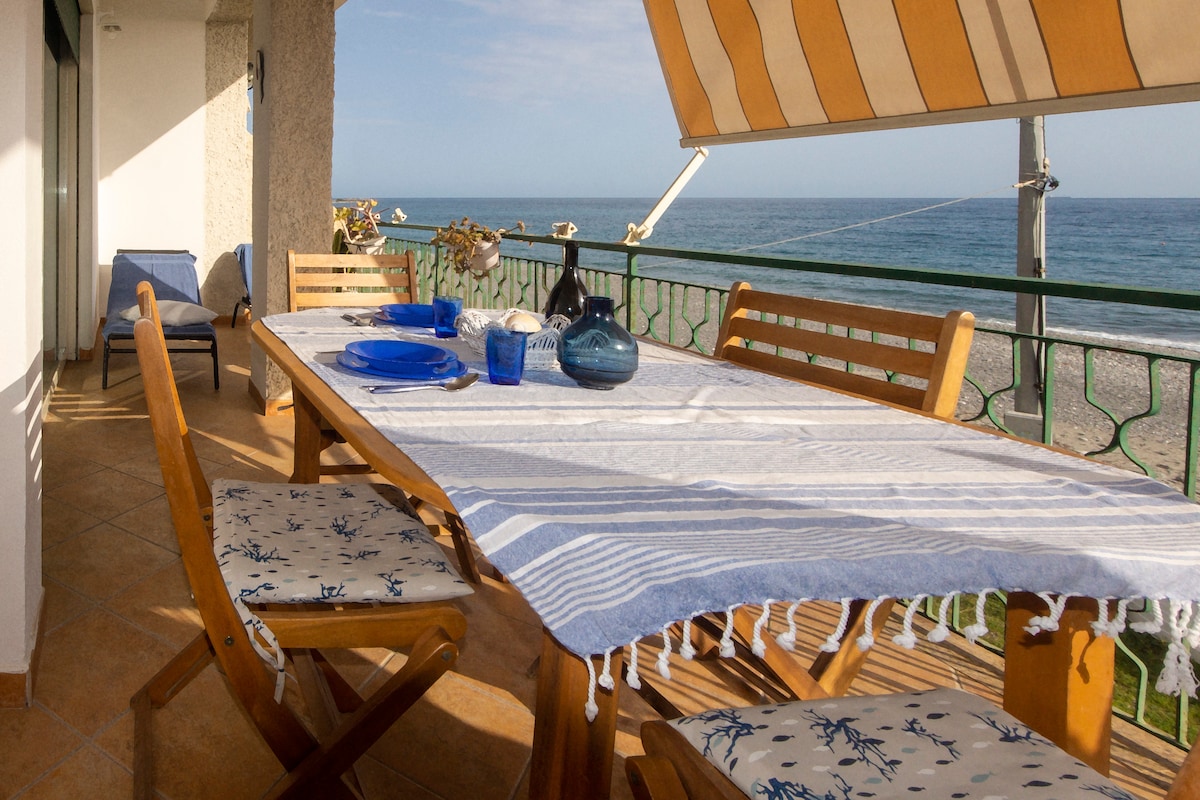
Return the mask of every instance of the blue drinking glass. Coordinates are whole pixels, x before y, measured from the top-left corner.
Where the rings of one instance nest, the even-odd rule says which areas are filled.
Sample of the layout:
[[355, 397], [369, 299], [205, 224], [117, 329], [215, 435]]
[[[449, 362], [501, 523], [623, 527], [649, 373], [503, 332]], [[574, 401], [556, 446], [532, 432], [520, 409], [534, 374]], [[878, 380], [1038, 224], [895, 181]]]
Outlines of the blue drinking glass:
[[432, 307], [433, 311], [435, 335], [439, 338], [451, 338], [459, 335], [454, 323], [462, 311], [462, 297], [438, 296], [433, 299]]
[[486, 341], [486, 357], [490, 383], [502, 385], [518, 385], [523, 374], [527, 340], [527, 332], [494, 328], [487, 330]]

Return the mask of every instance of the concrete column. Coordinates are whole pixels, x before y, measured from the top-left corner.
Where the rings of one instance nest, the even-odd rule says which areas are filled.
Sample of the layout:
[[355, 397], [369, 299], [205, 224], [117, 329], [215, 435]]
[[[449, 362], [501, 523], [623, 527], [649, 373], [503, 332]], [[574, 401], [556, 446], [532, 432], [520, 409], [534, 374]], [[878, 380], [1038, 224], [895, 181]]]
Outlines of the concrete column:
[[[254, 318], [288, 311], [286, 251], [329, 252], [332, 239], [332, 162], [335, 12], [334, 0], [254, 0], [254, 63], [258, 69], [254, 90], [253, 205], [253, 251]], [[291, 391], [286, 379], [255, 347], [251, 359], [251, 391], [269, 409]]]
[[247, 127], [247, 55], [249, 24], [247, 20], [234, 21], [210, 20], [205, 27], [205, 69], [206, 91], [205, 124], [205, 209], [204, 252], [209, 263], [201, 290], [205, 305], [222, 315], [231, 313], [235, 304], [244, 294], [239, 265], [233, 252], [236, 245], [249, 241], [252, 234], [252, 139]]
[[18, 0], [5, 6], [5, 23], [0, 30], [0, 124], [0, 218], [6, 220], [6, 259], [4, 291], [0, 295], [0, 332], [6, 345], [0, 349], [0, 509], [4, 509], [0, 529], [0, 707], [26, 705], [30, 688], [30, 664], [42, 599], [41, 568], [41, 436], [43, 213], [42, 182], [44, 36], [41, 0]]

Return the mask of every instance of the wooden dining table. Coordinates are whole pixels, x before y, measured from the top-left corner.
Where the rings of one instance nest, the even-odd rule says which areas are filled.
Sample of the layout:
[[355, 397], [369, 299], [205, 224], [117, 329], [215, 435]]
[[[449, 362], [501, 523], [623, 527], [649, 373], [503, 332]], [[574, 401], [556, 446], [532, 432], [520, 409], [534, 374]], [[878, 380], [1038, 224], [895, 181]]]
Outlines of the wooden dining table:
[[[296, 432], [294, 481], [316, 482], [322, 419], [332, 424], [384, 478], [463, 521], [488, 561], [526, 598], [545, 626], [536, 695], [531, 798], [604, 798], [610, 791], [621, 653], [647, 636], [681, 651], [672, 626], [703, 614], [727, 615], [814, 600], [862, 603], [1007, 591], [1005, 708], [1092, 766], [1107, 773], [1114, 645], [1104, 628], [1120, 601], [1167, 600], [1166, 631], [1181, 645], [1200, 594], [1200, 507], [1162, 482], [1037, 445], [644, 341], [635, 378], [607, 392], [581, 388], [556, 369], [527, 370], [519, 386], [491, 385], [482, 359], [460, 339], [435, 340], [427, 329], [349, 325], [338, 308], [268, 316], [252, 325], [252, 337], [292, 380]], [[400, 338], [446, 346], [485, 378], [464, 391], [371, 395], [362, 386], [389, 382], [339, 365], [336, 354], [349, 342], [365, 338]], [[1189, 690], [1190, 665], [1175, 663], [1176, 688]]]

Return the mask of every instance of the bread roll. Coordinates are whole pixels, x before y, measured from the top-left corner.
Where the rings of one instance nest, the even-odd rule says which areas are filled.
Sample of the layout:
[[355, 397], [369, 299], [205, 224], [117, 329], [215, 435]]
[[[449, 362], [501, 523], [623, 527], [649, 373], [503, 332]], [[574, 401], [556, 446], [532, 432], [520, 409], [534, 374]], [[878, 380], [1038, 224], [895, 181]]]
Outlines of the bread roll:
[[504, 323], [505, 328], [511, 330], [532, 333], [539, 331], [542, 327], [541, 323], [532, 315], [524, 312], [518, 312], [508, 317]]

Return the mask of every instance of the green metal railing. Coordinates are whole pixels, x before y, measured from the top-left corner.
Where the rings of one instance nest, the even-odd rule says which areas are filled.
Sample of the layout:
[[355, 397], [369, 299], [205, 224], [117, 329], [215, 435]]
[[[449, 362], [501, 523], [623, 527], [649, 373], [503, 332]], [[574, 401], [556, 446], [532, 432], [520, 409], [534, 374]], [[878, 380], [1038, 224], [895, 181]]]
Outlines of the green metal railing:
[[[1195, 500], [1200, 442], [1200, 355], [1153, 349], [1136, 349], [1065, 337], [1043, 336], [978, 326], [975, 340], [998, 337], [1007, 342], [1012, 361], [999, 374], [979, 375], [970, 363], [958, 416], [965, 421], [1019, 435], [1005, 420], [1021, 387], [1021, 359], [1031, 346], [1042, 351], [1037, 391], [1042, 411], [1035, 441], [1061, 446], [1165, 480]], [[1200, 311], [1200, 292], [990, 275], [928, 269], [806, 261], [781, 257], [572, 240], [582, 251], [615, 253], [624, 258], [624, 270], [580, 264], [589, 293], [612, 296], [617, 313], [630, 332], [709, 355], [712, 353], [729, 289], [641, 275], [638, 270], [639, 256], [838, 275], [1194, 311]], [[436, 293], [458, 294], [473, 307], [541, 309], [562, 268], [560, 258], [524, 258], [506, 251], [500, 268], [482, 277], [456, 274], [437, 248], [427, 243], [436, 226], [388, 225], [409, 233], [406, 238], [389, 240], [392, 251], [415, 250], [422, 300]], [[1118, 642], [1119, 677], [1113, 712], [1182, 747], [1200, 730], [1200, 707], [1190, 709], [1186, 697], [1168, 698], [1151, 690], [1165, 645], [1149, 635], [1127, 632]], [[1107, 366], [1116, 361], [1138, 364], [1145, 377], [1143, 397], [1131, 409], [1108, 400], [1103, 381]], [[565, 240], [525, 234], [507, 234], [504, 241], [562, 248]], [[1069, 442], [1056, 435], [1055, 422], [1062, 413], [1069, 413], [1074, 427], [1085, 429]], [[1082, 372], [1063, 376], [1058, 364], [1070, 350], [1078, 350]], [[955, 600], [951, 622], [957, 631], [961, 602], [974, 603], [974, 597], [964, 596]], [[995, 614], [1003, 627], [1002, 599], [989, 600], [989, 615]], [[1160, 463], [1181, 461], [1182, 470], [1168, 474]], [[1163, 410], [1170, 407], [1181, 421], [1175, 429]]]

